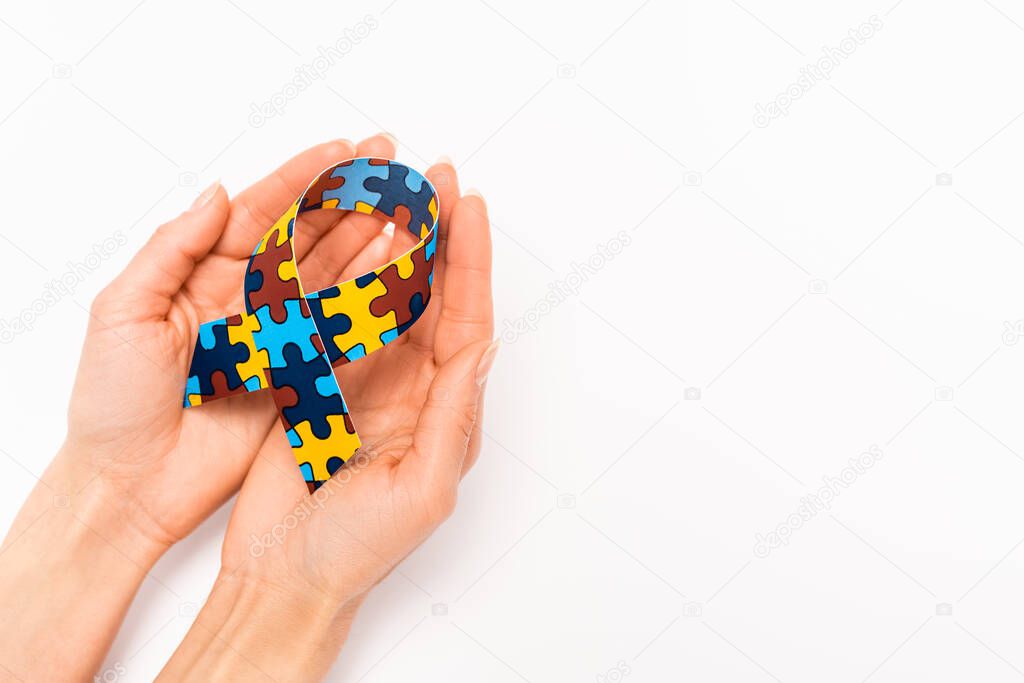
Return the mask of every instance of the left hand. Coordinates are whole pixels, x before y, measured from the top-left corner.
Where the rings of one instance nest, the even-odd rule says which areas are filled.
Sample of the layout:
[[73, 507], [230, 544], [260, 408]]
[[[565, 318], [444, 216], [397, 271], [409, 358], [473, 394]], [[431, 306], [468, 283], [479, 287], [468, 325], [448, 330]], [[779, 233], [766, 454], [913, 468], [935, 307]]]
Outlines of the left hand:
[[[394, 140], [379, 134], [356, 145], [344, 140], [319, 145], [302, 153], [231, 201], [219, 183], [210, 187], [186, 213], [160, 227], [125, 269], [95, 300], [71, 400], [66, 441], [17, 515], [0, 551], [0, 621], [19, 626], [0, 641], [0, 671], [23, 680], [84, 680], [95, 674], [138, 588], [159, 556], [193, 529], [238, 489], [269, 434], [275, 445], [282, 436], [276, 425], [277, 412], [268, 392], [235, 396], [190, 411], [182, 408], [185, 379], [200, 322], [242, 311], [243, 273], [255, 244], [320, 171], [336, 162], [357, 156], [393, 157]], [[348, 261], [378, 235], [381, 227], [367, 215], [324, 212], [303, 221], [297, 255], [304, 279], [333, 285]], [[293, 460], [288, 473], [302, 482]]]
[[[184, 383], [200, 323], [242, 311], [243, 275], [250, 254], [261, 237], [322, 169], [351, 156], [394, 156], [392, 139], [375, 135], [356, 146], [343, 140], [320, 145], [304, 152], [230, 201], [218, 183], [202, 194], [190, 210], [159, 228], [126, 268], [95, 300], [69, 409], [69, 430], [61, 464], [78, 473], [78, 486], [99, 488], [108, 503], [122, 510], [124, 519], [157, 544], [168, 546], [184, 537], [237, 490], [278, 415], [268, 392], [235, 396], [192, 410], [182, 410]], [[304, 222], [300, 242], [310, 246], [298, 254], [302, 278], [315, 281], [337, 276], [361, 244], [334, 245], [331, 259], [324, 258], [320, 240], [336, 229], [353, 241], [367, 234], [364, 215], [322, 212]]]

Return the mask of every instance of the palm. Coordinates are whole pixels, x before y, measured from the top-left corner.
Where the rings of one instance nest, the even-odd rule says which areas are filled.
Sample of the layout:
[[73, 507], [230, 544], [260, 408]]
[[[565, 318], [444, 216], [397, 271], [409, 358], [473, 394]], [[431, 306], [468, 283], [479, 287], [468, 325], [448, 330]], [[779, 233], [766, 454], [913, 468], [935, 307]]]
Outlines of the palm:
[[[181, 538], [229, 494], [232, 481], [236, 487], [273, 418], [265, 401], [234, 398], [204, 411], [181, 412], [182, 380], [187, 370], [196, 327], [182, 322], [193, 316], [191, 303], [183, 296], [175, 300], [164, 318], [134, 320], [125, 318], [133, 309], [119, 310], [109, 305], [95, 306], [70, 411], [72, 436], [86, 443], [100, 477], [114, 484], [120, 495], [132, 498], [152, 520], [174, 520], [160, 524], [172, 541]], [[239, 272], [223, 259], [206, 259], [198, 265], [211, 275], [221, 270], [225, 280]], [[178, 506], [183, 491], [189, 492], [190, 501]], [[206, 453], [224, 454], [217, 458], [202, 457]], [[165, 516], [164, 511], [177, 508], [176, 514]]]

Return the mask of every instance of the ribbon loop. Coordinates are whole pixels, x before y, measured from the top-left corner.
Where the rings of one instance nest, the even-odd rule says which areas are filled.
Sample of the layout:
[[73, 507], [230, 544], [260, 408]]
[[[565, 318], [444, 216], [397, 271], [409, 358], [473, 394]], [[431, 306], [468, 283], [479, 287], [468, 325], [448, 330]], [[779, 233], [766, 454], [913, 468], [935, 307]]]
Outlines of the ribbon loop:
[[[299, 467], [311, 493], [321, 485], [358, 450], [360, 443], [332, 367], [358, 360], [396, 339], [420, 318], [430, 299], [437, 236], [438, 196], [429, 181], [418, 172], [392, 160], [361, 158], [341, 162], [323, 171], [261, 239], [249, 260], [243, 284], [245, 312], [201, 324], [186, 384], [184, 406], [188, 408], [235, 394], [270, 389]], [[349, 210], [384, 217], [409, 230], [420, 242], [406, 253], [366, 274], [312, 293], [305, 294], [298, 272], [294, 248], [295, 219], [299, 213], [322, 209]]]

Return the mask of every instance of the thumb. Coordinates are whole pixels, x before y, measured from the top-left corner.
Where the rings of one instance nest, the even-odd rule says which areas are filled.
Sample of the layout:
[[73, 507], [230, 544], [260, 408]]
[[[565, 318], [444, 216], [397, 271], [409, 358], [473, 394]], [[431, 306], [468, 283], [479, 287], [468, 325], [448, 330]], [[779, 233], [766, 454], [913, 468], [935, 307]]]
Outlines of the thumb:
[[477, 418], [479, 399], [483, 385], [499, 347], [499, 339], [492, 342], [482, 341], [467, 345], [442, 365], [431, 385], [414, 432], [412, 451], [401, 461], [400, 470], [408, 470], [409, 476], [416, 478], [424, 490], [440, 494], [453, 493], [461, 477], [462, 467]]
[[97, 298], [97, 304], [106, 310], [105, 301], [114, 304], [108, 312], [134, 319], [165, 316], [170, 308], [171, 300], [194, 270], [195, 264], [209, 252], [222, 234], [229, 212], [229, 202], [226, 192], [218, 181], [198, 195], [189, 210], [159, 227], [122, 272]]

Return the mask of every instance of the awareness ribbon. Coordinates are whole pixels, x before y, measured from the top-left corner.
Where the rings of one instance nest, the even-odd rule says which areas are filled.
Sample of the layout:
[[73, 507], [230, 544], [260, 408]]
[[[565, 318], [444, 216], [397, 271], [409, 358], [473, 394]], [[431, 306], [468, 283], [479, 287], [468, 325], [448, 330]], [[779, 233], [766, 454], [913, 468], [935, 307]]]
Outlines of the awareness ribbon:
[[[183, 398], [185, 408], [241, 393], [270, 389], [297, 462], [310, 492], [321, 486], [361, 445], [332, 367], [358, 360], [396, 339], [419, 318], [430, 300], [437, 236], [438, 196], [425, 176], [398, 162], [374, 158], [357, 158], [338, 163], [321, 172], [260, 241], [251, 255], [244, 280], [244, 312], [200, 325]], [[387, 218], [398, 227], [405, 226], [420, 242], [411, 250], [366, 274], [316, 292], [305, 293], [298, 275], [293, 239], [296, 215], [318, 209], [348, 210]]]

